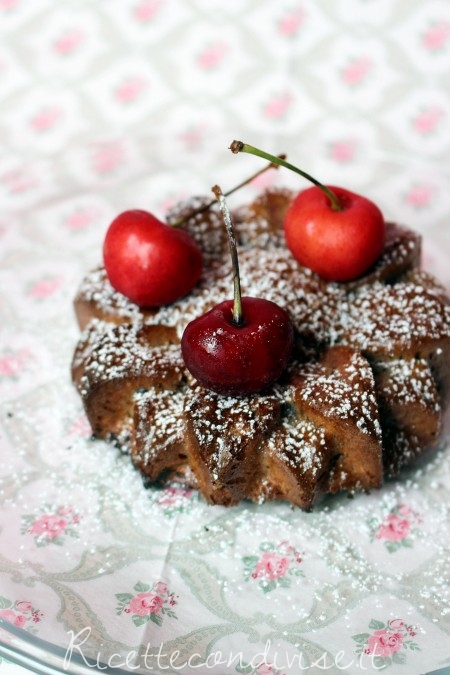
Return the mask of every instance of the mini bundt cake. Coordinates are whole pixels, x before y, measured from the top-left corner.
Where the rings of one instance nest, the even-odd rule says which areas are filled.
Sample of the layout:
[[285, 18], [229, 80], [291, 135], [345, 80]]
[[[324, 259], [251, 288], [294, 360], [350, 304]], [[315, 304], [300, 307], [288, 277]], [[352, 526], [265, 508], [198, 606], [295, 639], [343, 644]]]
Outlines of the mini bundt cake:
[[438, 445], [443, 434], [445, 412], [450, 400], [450, 310], [445, 290], [430, 275], [420, 271], [420, 236], [403, 227], [388, 223], [384, 251], [370, 271], [354, 282], [328, 282], [298, 264], [283, 243], [283, 216], [293, 196], [289, 190], [271, 189], [233, 213], [238, 243], [242, 287], [245, 294], [274, 301], [288, 312], [295, 328], [295, 346], [290, 366], [282, 378], [264, 392], [243, 397], [222, 396], [204, 388], [188, 373], [181, 355], [180, 340], [187, 323], [231, 295], [232, 277], [227, 235], [217, 207], [197, 213], [206, 200], [195, 198], [179, 205], [167, 215], [167, 223], [188, 217], [182, 226], [192, 235], [204, 254], [204, 269], [200, 281], [186, 297], [160, 309], [140, 309], [111, 287], [103, 267], [97, 267], [84, 278], [74, 302], [82, 335], [73, 357], [72, 374], [95, 436], [113, 442], [127, 453], [149, 483], [181, 482], [199, 489], [210, 503], [232, 505], [242, 500], [285, 500], [309, 510], [321, 494], [372, 489]]

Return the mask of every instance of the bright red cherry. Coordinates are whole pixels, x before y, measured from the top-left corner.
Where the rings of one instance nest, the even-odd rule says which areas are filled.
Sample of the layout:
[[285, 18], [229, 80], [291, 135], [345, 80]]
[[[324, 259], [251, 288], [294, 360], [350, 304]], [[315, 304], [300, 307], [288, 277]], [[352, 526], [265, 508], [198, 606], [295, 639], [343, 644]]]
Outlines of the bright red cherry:
[[292, 323], [286, 311], [273, 302], [261, 298], [241, 297], [239, 270], [235, 238], [230, 213], [220, 188], [216, 186], [213, 190], [217, 197], [223, 215], [229, 238], [234, 274], [234, 300], [225, 301], [215, 306], [208, 312], [189, 323], [184, 331], [181, 342], [181, 349], [186, 366], [193, 376], [205, 387], [223, 395], [241, 396], [258, 392], [276, 381], [287, 367], [293, 347], [293, 328]]
[[240, 141], [233, 141], [229, 148], [235, 153], [245, 152], [259, 156], [292, 170], [314, 183], [314, 187], [302, 191], [293, 201], [286, 213], [284, 225], [286, 243], [296, 259], [303, 265], [311, 269], [327, 280], [340, 281], [349, 281], [357, 278], [369, 270], [379, 257], [384, 247], [385, 239], [385, 221], [379, 208], [371, 200], [339, 187], [329, 187], [322, 184], [310, 175], [284, 160]]
[[369, 199], [339, 187], [329, 187], [340, 203], [340, 209], [334, 209], [328, 196], [316, 185], [297, 195], [287, 211], [284, 223], [285, 238], [288, 247], [296, 259], [303, 265], [311, 269], [325, 279], [337, 281], [349, 281], [357, 278], [366, 272], [376, 261], [384, 248], [385, 234], [385, 222], [380, 209]]
[[106, 234], [103, 247], [104, 264], [109, 281], [115, 289], [141, 307], [157, 307], [169, 304], [188, 293], [198, 281], [202, 271], [202, 254], [192, 238], [187, 232], [164, 223], [148, 212], [141, 210], [127, 210], [114, 219]]
[[291, 321], [286, 311], [271, 301], [260, 298], [242, 297], [243, 324], [237, 325], [233, 318], [233, 300], [220, 303], [208, 312], [189, 323], [182, 336], [181, 347], [185, 364], [193, 376], [205, 387], [223, 395], [241, 396], [258, 392], [277, 380], [287, 367], [293, 347], [293, 329]]

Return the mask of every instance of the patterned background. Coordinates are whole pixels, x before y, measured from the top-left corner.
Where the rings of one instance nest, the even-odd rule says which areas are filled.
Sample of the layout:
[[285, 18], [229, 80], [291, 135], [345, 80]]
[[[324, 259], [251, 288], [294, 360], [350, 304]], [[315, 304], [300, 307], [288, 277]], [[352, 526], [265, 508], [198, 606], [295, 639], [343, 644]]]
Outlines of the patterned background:
[[[312, 514], [298, 513], [281, 504], [226, 509], [205, 506], [195, 493], [174, 490], [146, 491], [126, 460], [99, 442], [93, 443], [68, 373], [77, 332], [70, 302], [84, 272], [99, 261], [102, 237], [112, 217], [127, 207], [150, 208], [161, 216], [174, 201], [193, 193], [206, 193], [215, 182], [228, 188], [262, 165], [255, 157], [233, 157], [226, 148], [234, 137], [279, 153], [323, 180], [362, 192], [379, 203], [387, 218], [409, 223], [425, 235], [424, 261], [450, 288], [450, 167], [450, 5], [448, 0], [277, 0], [185, 0], [40, 0], [0, 0], [0, 411], [1, 417], [0, 616], [23, 631], [67, 650], [72, 634], [89, 627], [84, 653], [107, 660], [115, 652], [126, 655], [148, 644], [169, 654], [180, 649], [179, 664], [195, 653], [212, 659], [200, 668], [161, 672], [281, 674], [299, 673], [299, 653], [308, 672], [356, 673], [374, 644], [383, 645], [382, 663], [363, 662], [371, 673], [384, 664], [390, 673], [418, 674], [450, 664], [449, 531], [450, 461], [447, 453], [372, 496], [332, 500]], [[282, 171], [265, 176], [249, 193], [266, 181], [295, 186], [298, 179]], [[214, 654], [227, 658], [242, 651], [246, 667], [213, 665]], [[20, 649], [23, 638], [1, 634], [2, 649]], [[340, 651], [345, 656], [326, 672], [319, 659], [334, 663]], [[12, 673], [16, 668], [2, 659], [0, 672]], [[257, 667], [268, 643], [266, 664]]]

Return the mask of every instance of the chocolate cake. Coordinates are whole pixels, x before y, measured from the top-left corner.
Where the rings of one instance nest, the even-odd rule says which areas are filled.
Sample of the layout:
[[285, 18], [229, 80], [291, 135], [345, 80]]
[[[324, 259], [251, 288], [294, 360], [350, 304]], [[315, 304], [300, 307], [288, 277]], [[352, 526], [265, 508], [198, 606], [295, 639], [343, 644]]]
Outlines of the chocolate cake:
[[[203, 388], [186, 369], [180, 350], [181, 335], [190, 321], [232, 295], [232, 276], [227, 237], [221, 214], [215, 206], [190, 218], [182, 225], [191, 234], [203, 252], [204, 268], [200, 281], [187, 296], [159, 309], [140, 309], [112, 288], [101, 265], [83, 279], [75, 300], [75, 310], [82, 333], [74, 355], [72, 373], [95, 437], [108, 440], [127, 452], [148, 483], [180, 482], [199, 489], [208, 502], [229, 506], [244, 500], [284, 500], [308, 510], [322, 494], [378, 489], [386, 476], [396, 476], [401, 468], [418, 460], [441, 443], [450, 396], [450, 312], [446, 291], [432, 276], [420, 270], [420, 237], [407, 228], [388, 222], [384, 251], [373, 267], [362, 277], [347, 283], [327, 282], [297, 263], [283, 242], [283, 216], [293, 196], [288, 190], [271, 189], [233, 212], [238, 245], [243, 294], [272, 300], [288, 312], [295, 327], [295, 346], [290, 366], [280, 380], [263, 392], [242, 397], [222, 396]], [[168, 223], [190, 215], [209, 199], [194, 198], [176, 206], [167, 216]]]

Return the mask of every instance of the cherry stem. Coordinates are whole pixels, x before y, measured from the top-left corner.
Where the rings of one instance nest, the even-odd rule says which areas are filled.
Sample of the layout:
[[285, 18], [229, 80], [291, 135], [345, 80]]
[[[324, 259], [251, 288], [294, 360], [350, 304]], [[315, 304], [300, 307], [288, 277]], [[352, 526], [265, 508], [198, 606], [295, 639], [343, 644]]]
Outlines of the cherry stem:
[[[278, 169], [279, 165], [278, 160], [284, 161], [286, 157], [286, 154], [281, 154], [275, 158], [278, 162], [272, 161], [267, 165], [231, 189], [224, 193], [224, 196], [227, 197], [248, 184], [261, 175], [270, 169]], [[216, 199], [213, 199], [212, 201], [193, 211], [182, 218], [174, 221], [170, 223], [170, 226], [177, 227], [183, 224], [191, 218], [197, 215], [205, 212], [210, 209], [213, 205], [217, 203]]]
[[232, 319], [235, 325], [239, 326], [243, 325], [244, 321], [242, 305], [239, 267], [236, 240], [230, 211], [226, 202], [225, 196], [219, 186], [215, 185], [212, 190], [215, 195], [222, 213], [228, 235], [234, 275], [234, 301], [233, 306]]
[[231, 144], [229, 148], [234, 154], [238, 154], [239, 152], [243, 152], [257, 156], [268, 160], [275, 164], [278, 164], [295, 172], [314, 184], [330, 199], [332, 210], [338, 211], [342, 210], [342, 205], [336, 194], [312, 176], [286, 161], [284, 160], [284, 156], [279, 156], [277, 157], [241, 141], [234, 140]]

